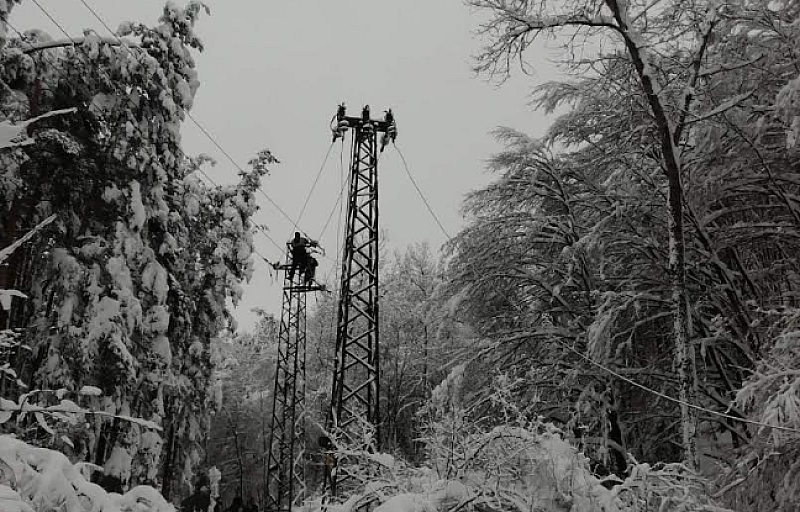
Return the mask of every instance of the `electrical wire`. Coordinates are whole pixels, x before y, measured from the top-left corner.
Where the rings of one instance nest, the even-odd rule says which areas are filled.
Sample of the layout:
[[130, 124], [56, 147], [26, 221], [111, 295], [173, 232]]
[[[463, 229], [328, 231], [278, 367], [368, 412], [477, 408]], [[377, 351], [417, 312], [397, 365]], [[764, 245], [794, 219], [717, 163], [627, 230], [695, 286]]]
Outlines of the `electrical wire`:
[[[204, 135], [227, 159], [241, 173], [245, 174], [246, 172], [221, 145], [211, 133], [188, 111], [185, 112], [187, 116]], [[298, 223], [293, 220], [285, 210], [278, 205], [260, 186], [257, 191], [280, 213], [299, 231]]]
[[58, 21], [45, 9], [41, 5], [38, 0], [31, 0], [47, 18], [49, 18], [52, 23], [63, 33], [74, 45], [78, 45], [75, 41], [68, 33]]
[[[342, 258], [342, 246], [341, 227], [343, 222], [344, 208], [344, 202], [340, 200], [339, 211], [337, 218], [336, 236], [337, 258]], [[340, 151], [340, 189], [343, 188], [349, 178], [349, 176], [345, 170], [343, 153], [344, 147], [344, 141], [342, 141], [342, 145]], [[337, 261], [336, 272], [341, 272], [342, 261]], [[334, 273], [334, 278], [340, 278], [341, 274]]]
[[299, 215], [298, 216], [298, 224], [302, 219], [303, 215], [320, 178], [323, 170], [327, 162], [334, 144], [332, 141], [327, 150], [326, 154], [313, 182], [312, 186], [307, 195], [304, 202]]
[[[800, 434], [800, 429], [778, 425], [773, 425], [712, 410], [665, 394], [635, 381], [592, 359], [569, 345], [566, 341], [556, 338], [551, 338], [558, 344], [587, 362], [614, 377], [653, 395], [677, 404], [711, 415], [756, 426]], [[434, 219], [448, 239], [452, 240], [430, 207], [429, 203], [421, 190], [417, 185], [399, 148], [395, 145], [406, 169], [407, 174]]]
[[[244, 174], [244, 170], [221, 145], [217, 141], [211, 134], [188, 110], [184, 110], [185, 114], [212, 143], [240, 172]], [[98, 20], [129, 54], [133, 56], [131, 48], [116, 34], [99, 14], [84, 0], [78, 1]], [[57, 20], [36, 0], [32, 0], [47, 18], [51, 20], [72, 43], [77, 47], [77, 43]], [[289, 216], [275, 201], [260, 188], [256, 189], [283, 215], [297, 228], [297, 224]], [[259, 233], [265, 237], [282, 252], [284, 249], [271, 237], [260, 229]], [[219, 184], [214, 180], [202, 169], [198, 169], [201, 174], [215, 186], [219, 187]], [[269, 260], [262, 254], [254, 248], [254, 252], [269, 264]], [[122, 94], [130, 102], [130, 95], [121, 90]]]
[[341, 203], [343, 203], [342, 198], [345, 191], [349, 182], [349, 177], [342, 185], [336, 201], [333, 207], [329, 213], [328, 217], [318, 239], [321, 239], [325, 233], [332, 219], [334, 214]]
[[442, 224], [434, 212], [428, 201], [415, 180], [409, 169], [409, 167], [400, 149], [395, 142], [393, 144], [403, 163], [406, 173], [423, 202], [431, 215], [442, 232], [450, 242], [452, 238]]
[[758, 421], [731, 415], [702, 407], [665, 394], [639, 383], [597, 362], [568, 345], [562, 340], [554, 338], [555, 341], [563, 346], [568, 350], [589, 363], [617, 378], [646, 392], [680, 405], [702, 412], [712, 415], [736, 421], [762, 427], [800, 434], [800, 429], [778, 425], [773, 425]]
[[[342, 141], [340, 152], [340, 192], [336, 202], [331, 212], [332, 216], [338, 206], [339, 211], [337, 223], [336, 236], [336, 261], [326, 276], [325, 282], [330, 282], [332, 276], [338, 282], [338, 272], [341, 266], [341, 228], [343, 207], [343, 203], [341, 200], [347, 179], [344, 168], [343, 157], [344, 141]], [[319, 238], [321, 238], [325, 231], [330, 220], [330, 215], [324, 229]]]

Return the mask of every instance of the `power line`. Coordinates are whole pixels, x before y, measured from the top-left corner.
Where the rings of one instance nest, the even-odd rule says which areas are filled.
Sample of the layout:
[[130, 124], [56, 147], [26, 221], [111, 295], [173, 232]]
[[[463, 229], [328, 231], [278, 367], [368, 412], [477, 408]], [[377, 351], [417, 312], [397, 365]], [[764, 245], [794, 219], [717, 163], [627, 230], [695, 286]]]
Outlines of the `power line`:
[[581, 353], [567, 344], [562, 340], [555, 338], [554, 340], [575, 354], [589, 363], [599, 368], [613, 376], [644, 391], [652, 394], [661, 398], [686, 407], [712, 415], [744, 423], [800, 434], [800, 429], [795, 428], [769, 424], [723, 413], [702, 407], [665, 394], [637, 382], [597, 362]]
[[[39, 9], [73, 44], [76, 49], [80, 47], [61, 24], [36, 0], [32, 0]], [[84, 0], [78, 0], [82, 3], [89, 9], [112, 34], [122, 47], [132, 54], [130, 50], [124, 41], [114, 34], [108, 26]], [[60, 71], [58, 67], [43, 54], [43, 60], [47, 61], [60, 76], [67, 81], [67, 77]], [[121, 91], [118, 86], [114, 85], [114, 87], [129, 103], [131, 102], [130, 95], [124, 91]], [[202, 169], [197, 169], [213, 184], [218, 187], [220, 186]], [[9, 23], [6, 24], [18, 34], [21, 39], [24, 39], [24, 34]], [[102, 113], [102, 109], [98, 104], [98, 110], [97, 115], [108, 123], [108, 121]], [[267, 258], [254, 247], [253, 252], [268, 262]], [[275, 242], [271, 237], [262, 232], [267, 238], [281, 250], [280, 245]], [[90, 102], [90, 104], [94, 103], [94, 97]]]
[[102, 25], [111, 33], [116, 37], [116, 34], [109, 26], [99, 15], [85, 0], [79, 0]]
[[[343, 139], [340, 151], [340, 157], [339, 161], [340, 165], [340, 192], [331, 214], [331, 216], [338, 206], [339, 211], [337, 223], [336, 236], [336, 260], [334, 264], [326, 277], [326, 282], [330, 281], [331, 277], [336, 278], [341, 263], [339, 259], [341, 255], [341, 235], [342, 211], [343, 211], [341, 199], [346, 181], [343, 159], [344, 140]], [[324, 228], [323, 231], [320, 235], [320, 239], [324, 233]], [[330, 215], [326, 225], [326, 228], [330, 219]]]
[[337, 200], [334, 205], [330, 212], [325, 224], [322, 230], [318, 239], [321, 239], [328, 227], [332, 219], [333, 215], [336, 211], [337, 207], [339, 207], [339, 203], [342, 202], [342, 197], [345, 190], [349, 181], [349, 177], [343, 184], [337, 197]]
[[[233, 165], [243, 174], [245, 174], [244, 170], [204, 127], [200, 123], [188, 110], [184, 109], [184, 113]], [[99, 14], [84, 0], [78, 0], [108, 31], [131, 56], [133, 53], [129, 46], [116, 34]], [[33, 0], [42, 12], [74, 43], [76, 42], [55, 19], [39, 4], [37, 0]], [[288, 219], [293, 222], [286, 212], [259, 187], [257, 190], [280, 212]], [[257, 231], [264, 236], [283, 253], [284, 249], [270, 236], [262, 230]], [[216, 187], [220, 186], [217, 182], [210, 177], [203, 169], [198, 168], [199, 172]], [[267, 262], [267, 258], [254, 248], [254, 252]], [[130, 101], [130, 96], [126, 94], [128, 101]]]
[[298, 218], [298, 223], [300, 222], [311, 197], [321, 176], [323, 170], [327, 162], [334, 144], [332, 141], [328, 148], [325, 156], [316, 176], [311, 188], [308, 193], [306, 197]]
[[37, 0], [32, 0], [33, 2], [52, 23], [64, 33], [67, 38], [75, 45], [78, 45], [75, 41], [68, 33], [58, 21], [56, 21], [54, 17], [45, 9], [41, 5]]
[[422, 192], [413, 176], [412, 176], [405, 158], [396, 143], [393, 143], [394, 146], [403, 163], [407, 175], [411, 181], [418, 194], [424, 203], [429, 212], [439, 227], [442, 232], [447, 238], [448, 240], [452, 240], [452, 238], [442, 224], [434, 212], [425, 196]]
[[[241, 173], [245, 174], [246, 172], [220, 144], [212, 134], [187, 110], [185, 110], [185, 114], [206, 137], [237, 169]], [[299, 230], [298, 223], [293, 220], [263, 189], [259, 187], [258, 192], [265, 197], [270, 204], [289, 221], [290, 221], [295, 228]]]
[[[758, 421], [740, 417], [720, 412], [687, 402], [658, 391], [635, 381], [592, 359], [570, 346], [563, 340], [556, 338], [551, 338], [565, 348], [590, 364], [606, 372], [614, 377], [653, 395], [677, 404], [711, 415], [731, 420], [766, 428], [770, 428], [783, 431], [795, 433], [800, 433], [800, 429], [777, 425], [773, 425]], [[402, 154], [399, 148], [395, 145], [399, 155], [402, 159], [408, 175], [432, 216], [447, 237], [452, 240], [430, 207], [429, 203], [411, 175], [405, 159]]]

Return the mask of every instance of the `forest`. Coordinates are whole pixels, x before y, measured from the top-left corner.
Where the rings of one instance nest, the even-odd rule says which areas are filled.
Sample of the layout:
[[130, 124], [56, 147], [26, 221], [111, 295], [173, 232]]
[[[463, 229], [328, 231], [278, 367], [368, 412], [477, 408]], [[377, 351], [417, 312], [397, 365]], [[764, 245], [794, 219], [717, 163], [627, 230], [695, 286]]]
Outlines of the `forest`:
[[[527, 53], [543, 40], [557, 49], [562, 79], [532, 86], [530, 108], [549, 114], [551, 123], [541, 138], [512, 127], [488, 127], [502, 150], [486, 157], [490, 180], [462, 200], [463, 227], [440, 248], [423, 242], [380, 251], [380, 438], [347, 448], [354, 482], [334, 497], [325, 495], [325, 449], [319, 445], [330, 403], [338, 304], [336, 287], [309, 300], [307, 323], [303, 466], [306, 478], [296, 509], [376, 512], [800, 511], [800, 0], [464, 0], [475, 16], [475, 78], [500, 82], [528, 75]], [[225, 510], [239, 498], [264, 511], [280, 313], [260, 309], [253, 329], [236, 329], [234, 309], [261, 258], [255, 247], [260, 190], [279, 161], [267, 148], [255, 153], [232, 186], [202, 180], [211, 158], [185, 153], [181, 137], [203, 75], [194, 58], [205, 48], [195, 28], [215, 20], [203, 2], [167, 3], [157, 23], [126, 22], [113, 33], [59, 38], [36, 28], [16, 31], [13, 11], [28, 0], [0, 1], [0, 512], [162, 512], [195, 510], [187, 499], [203, 489], [212, 496], [207, 511]]]

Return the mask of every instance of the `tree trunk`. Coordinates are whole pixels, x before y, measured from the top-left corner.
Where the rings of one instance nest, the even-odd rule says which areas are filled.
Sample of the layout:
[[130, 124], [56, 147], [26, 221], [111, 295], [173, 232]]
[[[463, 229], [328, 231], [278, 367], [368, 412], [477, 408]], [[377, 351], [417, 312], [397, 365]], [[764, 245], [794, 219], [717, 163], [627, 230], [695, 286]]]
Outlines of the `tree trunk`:
[[627, 13], [622, 11], [616, 0], [606, 0], [607, 5], [613, 13], [650, 105], [658, 131], [663, 165], [668, 184], [669, 228], [669, 258], [670, 280], [672, 288], [672, 305], [674, 313], [674, 362], [679, 384], [679, 397], [681, 404], [682, 441], [684, 452], [684, 462], [692, 469], [697, 468], [697, 411], [689, 406], [696, 404], [696, 391], [694, 383], [694, 354], [689, 338], [688, 294], [686, 286], [685, 265], [685, 243], [683, 217], [683, 193], [681, 181], [681, 167], [678, 155], [677, 141], [673, 138], [673, 129], [660, 99], [655, 78], [650, 75], [645, 49], [638, 46], [636, 39], [630, 36], [630, 29], [627, 24]]

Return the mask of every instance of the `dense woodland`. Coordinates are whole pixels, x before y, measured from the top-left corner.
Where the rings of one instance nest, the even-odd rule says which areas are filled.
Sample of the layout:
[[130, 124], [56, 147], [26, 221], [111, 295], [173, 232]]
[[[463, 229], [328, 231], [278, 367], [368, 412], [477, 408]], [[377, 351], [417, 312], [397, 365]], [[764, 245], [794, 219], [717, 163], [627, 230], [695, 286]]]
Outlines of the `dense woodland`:
[[[441, 249], [421, 244], [381, 255], [381, 451], [394, 457], [389, 469], [364, 470], [364, 483], [381, 482], [380, 499], [393, 511], [416, 510], [390, 497], [428, 494], [428, 505], [444, 510], [688, 510], [793, 511], [800, 508], [800, 6], [798, 0], [467, 0], [481, 26], [475, 68], [484, 78], [500, 80], [526, 72], [525, 53], [541, 39], [561, 49], [563, 80], [535, 87], [532, 106], [552, 114], [552, 125], [539, 140], [508, 127], [494, 131], [503, 149], [489, 160], [492, 182], [464, 199], [465, 227]], [[106, 470], [97, 481], [111, 492], [149, 484], [175, 504], [194, 490], [197, 476], [216, 467], [222, 503], [239, 495], [262, 502], [279, 318], [262, 311], [253, 332], [233, 332], [231, 310], [253, 270], [255, 194], [275, 160], [267, 149], [255, 156], [237, 186], [210, 187], [196, 175], [208, 159], [184, 154], [178, 133], [199, 82], [192, 55], [204, 49], [193, 28], [205, 7], [192, 1], [185, 9], [168, 3], [158, 26], [127, 23], [117, 34], [135, 45], [92, 34], [65, 44], [36, 29], [21, 35], [0, 30], [0, 124], [15, 137], [0, 138], [0, 328], [0, 431]], [[322, 453], [317, 444], [330, 398], [337, 294], [320, 294], [309, 310], [306, 387], [306, 495], [312, 504], [322, 490]], [[453, 500], [429, 498], [441, 482], [461, 485]], [[8, 20], [15, 2], [0, 0], [0, 19]]]

